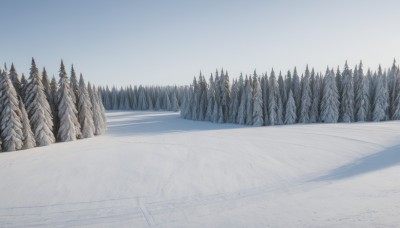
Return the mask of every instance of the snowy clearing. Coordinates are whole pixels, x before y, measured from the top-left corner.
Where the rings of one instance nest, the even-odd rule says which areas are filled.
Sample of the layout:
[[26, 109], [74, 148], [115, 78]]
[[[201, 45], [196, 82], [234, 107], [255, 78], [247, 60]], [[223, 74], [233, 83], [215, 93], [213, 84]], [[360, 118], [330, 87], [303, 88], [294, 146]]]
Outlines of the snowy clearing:
[[54, 144], [50, 146], [0, 154], [0, 227], [193, 227], [397, 227], [400, 223], [400, 121], [375, 123], [327, 124], [282, 126], [256, 128], [230, 124], [215, 124], [181, 119], [178, 113], [160, 112], [108, 112], [108, 133], [104, 136], [74, 142]]

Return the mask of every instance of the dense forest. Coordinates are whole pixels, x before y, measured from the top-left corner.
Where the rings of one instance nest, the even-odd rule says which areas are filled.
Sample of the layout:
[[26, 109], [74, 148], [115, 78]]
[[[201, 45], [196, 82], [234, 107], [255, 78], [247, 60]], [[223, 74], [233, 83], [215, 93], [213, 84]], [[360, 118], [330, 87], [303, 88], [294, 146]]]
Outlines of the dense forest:
[[130, 86], [120, 89], [104, 87], [99, 87], [104, 105], [107, 109], [122, 110], [156, 110], [181, 111], [181, 116], [186, 119], [215, 122], [216, 123], [234, 123], [257, 126], [292, 124], [351, 122], [400, 120], [400, 72], [395, 60], [392, 66], [384, 71], [380, 65], [376, 71], [368, 69], [365, 73], [361, 62], [352, 69], [345, 63], [343, 70], [327, 68], [325, 73], [317, 73], [307, 66], [305, 72], [299, 75], [296, 68], [292, 71], [276, 74], [273, 69], [269, 74], [265, 73], [259, 75], [256, 71], [251, 75], [241, 75], [236, 79], [230, 80], [227, 71], [222, 70], [210, 75], [208, 82], [201, 72], [197, 79], [196, 76], [190, 86], [167, 86], [163, 87], [153, 86]]
[[62, 61], [60, 66], [58, 83], [54, 76], [50, 80], [44, 67], [41, 75], [33, 58], [28, 79], [23, 75], [19, 76], [13, 63], [8, 71], [6, 64], [0, 74], [0, 141], [2, 151], [12, 151], [32, 148], [36, 146], [45, 146], [57, 142], [63, 142], [92, 137], [95, 135], [103, 134], [106, 130], [106, 121], [105, 110], [102, 104], [99, 93], [95, 86], [85, 82], [81, 73], [79, 80], [72, 65], [69, 79]]

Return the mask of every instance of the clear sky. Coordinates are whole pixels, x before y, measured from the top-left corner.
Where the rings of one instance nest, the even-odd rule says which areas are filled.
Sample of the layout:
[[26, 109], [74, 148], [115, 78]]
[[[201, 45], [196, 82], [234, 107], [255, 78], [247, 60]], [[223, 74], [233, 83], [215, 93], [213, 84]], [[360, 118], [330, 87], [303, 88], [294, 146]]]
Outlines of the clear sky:
[[208, 0], [144, 0], [140, 1], [128, 0], [2, 0], [0, 10], [0, 62], [14, 63], [19, 73], [29, 73], [30, 61], [32, 55], [40, 67], [45, 66], [49, 74], [57, 75], [61, 57], [69, 68], [73, 62], [76, 71], [83, 73], [86, 79], [98, 85], [156, 84], [160, 85], [175, 84], [188, 84], [201, 69], [208, 79], [209, 74], [222, 67], [228, 71], [231, 77], [237, 77], [240, 72], [251, 73], [255, 68], [259, 72], [270, 71], [273, 66], [276, 71], [286, 71], [296, 66], [301, 72], [308, 63], [318, 71], [324, 71], [327, 65], [332, 67], [343, 66], [346, 59], [352, 67], [362, 59], [365, 66], [375, 68], [380, 64], [386, 67], [391, 65], [394, 58], [400, 58], [400, 1], [378, 0], [294, 1]]

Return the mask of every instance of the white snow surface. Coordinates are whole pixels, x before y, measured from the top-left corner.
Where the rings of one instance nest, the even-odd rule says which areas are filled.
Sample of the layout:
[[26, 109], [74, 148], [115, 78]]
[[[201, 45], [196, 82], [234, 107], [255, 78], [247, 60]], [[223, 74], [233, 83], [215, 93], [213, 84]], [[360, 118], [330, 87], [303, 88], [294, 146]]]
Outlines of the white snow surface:
[[181, 119], [177, 113], [161, 112], [108, 112], [108, 133], [104, 136], [21, 151], [0, 153], [0, 227], [398, 227], [400, 223], [400, 122], [300, 125], [265, 127], [248, 127], [230, 124], [215, 124]]

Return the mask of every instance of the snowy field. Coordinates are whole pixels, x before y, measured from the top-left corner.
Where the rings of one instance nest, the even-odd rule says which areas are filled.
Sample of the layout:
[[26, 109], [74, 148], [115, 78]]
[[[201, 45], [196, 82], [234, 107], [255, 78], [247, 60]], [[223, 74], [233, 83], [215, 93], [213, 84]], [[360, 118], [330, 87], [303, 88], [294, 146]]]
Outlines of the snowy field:
[[177, 113], [149, 112], [112, 112], [108, 114], [108, 135], [75, 142], [54, 144], [50, 146], [23, 151], [0, 153], [0, 227], [317, 227], [400, 227], [400, 122], [301, 125], [254, 128], [228, 124], [215, 124], [180, 119]]

